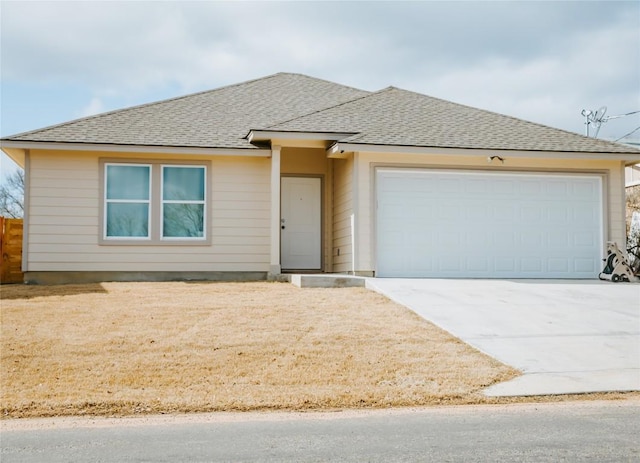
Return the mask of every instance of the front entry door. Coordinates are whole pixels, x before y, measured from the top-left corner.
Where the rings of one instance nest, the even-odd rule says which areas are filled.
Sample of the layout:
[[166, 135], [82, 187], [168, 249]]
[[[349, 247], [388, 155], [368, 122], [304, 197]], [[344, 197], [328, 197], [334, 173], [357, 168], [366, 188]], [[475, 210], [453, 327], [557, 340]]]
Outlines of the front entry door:
[[321, 270], [321, 179], [313, 177], [282, 177], [281, 182], [281, 267], [285, 270]]

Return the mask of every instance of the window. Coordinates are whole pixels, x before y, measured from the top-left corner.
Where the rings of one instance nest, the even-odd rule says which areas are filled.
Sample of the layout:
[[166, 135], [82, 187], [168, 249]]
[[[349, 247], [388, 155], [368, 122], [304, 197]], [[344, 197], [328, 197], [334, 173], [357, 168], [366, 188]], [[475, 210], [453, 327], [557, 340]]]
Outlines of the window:
[[192, 166], [184, 167], [162, 166], [162, 238], [202, 238], [204, 234], [205, 188], [205, 168]]
[[151, 171], [151, 166], [146, 165], [106, 165], [106, 201], [105, 236], [112, 238], [149, 238]]
[[200, 244], [207, 240], [206, 219], [206, 201], [207, 167], [202, 165], [169, 165], [158, 162], [140, 163], [117, 163], [105, 162], [104, 167], [103, 243], [121, 244], [130, 240], [138, 244], [175, 244], [185, 242]]

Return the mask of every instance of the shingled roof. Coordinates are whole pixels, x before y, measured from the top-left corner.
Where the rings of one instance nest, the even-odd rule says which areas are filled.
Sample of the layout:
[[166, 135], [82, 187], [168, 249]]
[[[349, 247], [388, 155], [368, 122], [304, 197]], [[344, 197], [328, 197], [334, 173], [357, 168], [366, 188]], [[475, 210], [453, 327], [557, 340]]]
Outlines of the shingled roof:
[[372, 93], [300, 74], [280, 73], [274, 75], [213, 90], [97, 115], [4, 138], [9, 141], [214, 148], [255, 148], [245, 137], [250, 130], [268, 130], [286, 132], [319, 132], [352, 133], [339, 141], [350, 144], [501, 150], [605, 153], [640, 153], [640, 151], [625, 145], [600, 140], [483, 110], [392, 87]]
[[299, 74], [279, 73], [270, 76], [195, 94], [101, 114], [4, 138], [3, 140], [20, 141], [184, 147], [255, 148], [244, 137], [251, 127], [263, 127], [320, 109], [329, 107], [365, 95], [366, 91]]
[[537, 151], [638, 153], [639, 151], [624, 145], [586, 137], [578, 134], [467, 106], [392, 87], [354, 99], [353, 100], [269, 127], [270, 130], [284, 131], [353, 132], [358, 133], [339, 141], [345, 143], [356, 144], [475, 149]]

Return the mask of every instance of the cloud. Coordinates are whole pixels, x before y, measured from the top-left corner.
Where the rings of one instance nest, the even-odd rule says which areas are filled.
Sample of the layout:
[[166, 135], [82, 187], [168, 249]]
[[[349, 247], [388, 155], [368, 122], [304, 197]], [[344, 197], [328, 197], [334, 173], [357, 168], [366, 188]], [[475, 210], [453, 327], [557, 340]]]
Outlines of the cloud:
[[104, 105], [101, 99], [97, 97], [93, 97], [88, 104], [77, 113], [77, 118], [88, 117], [105, 111]]
[[[475, 63], [462, 67], [454, 66], [442, 69], [440, 74], [423, 82], [410, 82], [411, 86], [425, 93], [541, 123], [582, 133], [584, 121], [580, 114], [582, 108], [596, 109], [604, 104], [618, 114], [640, 109], [640, 36], [637, 22], [630, 17], [622, 17], [614, 22], [604, 24], [597, 28], [568, 31], [567, 35], [559, 36], [559, 43], [553, 53], [541, 51], [524, 61], [520, 56], [506, 54], [495, 57], [486, 55]], [[601, 135], [616, 139], [615, 135], [638, 123], [638, 119], [631, 118], [604, 125]]]
[[282, 71], [300, 72], [372, 91], [392, 85], [576, 131], [582, 130], [579, 112], [582, 107], [608, 105], [611, 111], [624, 112], [639, 109], [638, 84], [640, 77], [640, 4], [634, 2], [81, 2], [2, 2], [2, 82], [30, 82], [37, 84], [76, 86], [85, 95], [97, 95], [85, 109], [89, 112], [147, 101], [221, 86]]

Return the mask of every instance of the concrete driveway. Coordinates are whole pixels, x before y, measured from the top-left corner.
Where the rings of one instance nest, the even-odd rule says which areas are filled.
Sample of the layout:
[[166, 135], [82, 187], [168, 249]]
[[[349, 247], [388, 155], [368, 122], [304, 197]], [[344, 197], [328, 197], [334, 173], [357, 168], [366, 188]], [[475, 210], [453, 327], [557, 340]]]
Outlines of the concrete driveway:
[[522, 371], [524, 375], [513, 380], [490, 387], [484, 392], [488, 395], [497, 396], [559, 394], [610, 391], [640, 391], [640, 284], [603, 282], [596, 280], [480, 280], [422, 279], [367, 279], [366, 286], [411, 309], [423, 317], [483, 352]]

